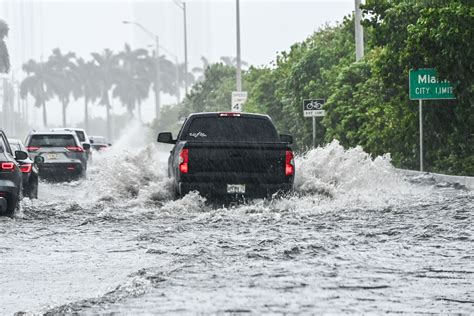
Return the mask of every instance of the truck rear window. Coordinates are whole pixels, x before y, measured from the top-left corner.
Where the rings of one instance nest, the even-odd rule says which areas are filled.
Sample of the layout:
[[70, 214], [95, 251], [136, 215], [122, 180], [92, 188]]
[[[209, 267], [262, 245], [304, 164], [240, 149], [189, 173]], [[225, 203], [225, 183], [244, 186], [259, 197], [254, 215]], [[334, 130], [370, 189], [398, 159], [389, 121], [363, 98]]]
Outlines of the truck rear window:
[[60, 135], [33, 135], [29, 143], [29, 146], [34, 147], [66, 147], [77, 146], [74, 137], [71, 135], [64, 135], [58, 134]]
[[278, 135], [273, 125], [269, 120], [262, 118], [240, 117], [200, 117], [193, 119], [186, 133], [183, 138], [188, 141], [219, 141], [242, 142], [278, 142], [279, 140]]

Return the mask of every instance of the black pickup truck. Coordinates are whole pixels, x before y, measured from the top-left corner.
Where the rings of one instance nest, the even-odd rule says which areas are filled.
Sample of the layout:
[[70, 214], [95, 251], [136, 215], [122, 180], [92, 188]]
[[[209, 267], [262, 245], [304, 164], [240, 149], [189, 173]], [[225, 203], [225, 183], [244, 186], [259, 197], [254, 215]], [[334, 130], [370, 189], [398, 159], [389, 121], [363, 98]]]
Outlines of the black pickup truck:
[[202, 195], [208, 197], [230, 197], [243, 196], [251, 198], [268, 197], [275, 193], [292, 191], [295, 169], [293, 154], [290, 145], [293, 141], [291, 135], [279, 135], [268, 115], [228, 112], [222, 113], [197, 113], [189, 115], [175, 140], [170, 132], [158, 134], [158, 142], [171, 144], [175, 144], [170, 153], [168, 164], [168, 174], [174, 181], [174, 187], [177, 197], [182, 196], [192, 191], [197, 191]]

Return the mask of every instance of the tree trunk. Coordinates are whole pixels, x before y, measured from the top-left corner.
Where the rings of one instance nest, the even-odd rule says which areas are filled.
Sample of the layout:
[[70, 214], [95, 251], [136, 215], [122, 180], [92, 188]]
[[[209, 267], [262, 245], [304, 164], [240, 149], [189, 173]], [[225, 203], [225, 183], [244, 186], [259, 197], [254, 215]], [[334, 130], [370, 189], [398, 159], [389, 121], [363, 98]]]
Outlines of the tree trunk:
[[7, 102], [8, 104], [7, 91], [7, 79], [1, 79], [2, 85], [2, 91], [4, 92], [2, 100], [3, 107], [2, 108], [2, 119], [4, 119], [0, 121], [1, 126], [5, 128], [7, 127], [9, 120], [8, 111], [8, 107]]
[[43, 114], [43, 124], [45, 128], [46, 128], [48, 124], [47, 123], [47, 116], [46, 105], [45, 101], [42, 102]]
[[89, 100], [86, 96], [85, 98], [84, 109], [84, 126], [86, 131], [90, 130], [89, 129], [89, 119], [88, 106]]
[[66, 124], [66, 112], [67, 102], [63, 100], [62, 105], [62, 111], [63, 123], [63, 127], [67, 127]]
[[134, 112], [133, 106], [127, 106], [128, 113], [130, 121], [131, 120], [133, 120], [134, 116], [133, 110]]
[[106, 121], [107, 129], [107, 138], [110, 143], [112, 141], [111, 132], [111, 128], [110, 111], [110, 102], [107, 101], [106, 108], [106, 115], [107, 123]]
[[141, 102], [138, 102], [137, 107], [138, 114], [138, 118], [140, 123], [142, 122], [141, 107]]

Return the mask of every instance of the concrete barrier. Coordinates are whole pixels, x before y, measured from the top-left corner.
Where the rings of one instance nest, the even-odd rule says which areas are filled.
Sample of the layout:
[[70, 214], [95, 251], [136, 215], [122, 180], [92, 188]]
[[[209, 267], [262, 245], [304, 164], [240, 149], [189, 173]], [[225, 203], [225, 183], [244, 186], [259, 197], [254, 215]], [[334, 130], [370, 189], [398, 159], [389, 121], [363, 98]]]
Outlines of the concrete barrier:
[[440, 174], [435, 173], [423, 172], [411, 170], [401, 169], [397, 169], [399, 172], [405, 175], [412, 176], [430, 176], [434, 178], [437, 182], [441, 182], [456, 183], [462, 185], [471, 190], [474, 190], [474, 177], [464, 176], [459, 176]]

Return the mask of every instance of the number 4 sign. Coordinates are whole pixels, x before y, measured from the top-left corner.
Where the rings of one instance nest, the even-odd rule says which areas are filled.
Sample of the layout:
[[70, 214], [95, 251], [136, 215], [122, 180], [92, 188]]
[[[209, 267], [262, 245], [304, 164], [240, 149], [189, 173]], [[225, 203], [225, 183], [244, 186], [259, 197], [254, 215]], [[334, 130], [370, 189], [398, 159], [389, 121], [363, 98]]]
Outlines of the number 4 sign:
[[234, 112], [242, 112], [243, 110], [243, 105], [246, 101], [247, 99], [247, 95], [248, 95], [246, 91], [241, 92], [235, 91], [233, 92], [232, 92], [231, 111]]

